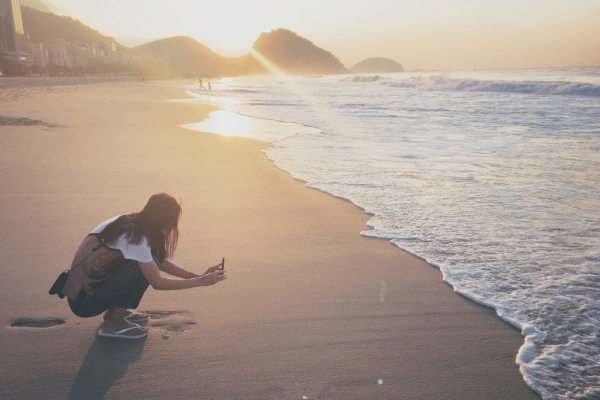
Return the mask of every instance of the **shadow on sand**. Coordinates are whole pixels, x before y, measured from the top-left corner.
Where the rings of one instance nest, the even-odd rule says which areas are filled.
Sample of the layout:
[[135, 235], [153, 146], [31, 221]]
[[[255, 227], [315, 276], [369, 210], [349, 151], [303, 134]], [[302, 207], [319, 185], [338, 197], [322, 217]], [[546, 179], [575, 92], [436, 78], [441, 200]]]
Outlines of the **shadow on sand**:
[[123, 377], [129, 366], [140, 359], [146, 342], [146, 338], [134, 340], [130, 340], [103, 338], [96, 337], [89, 350], [76, 376], [68, 398], [69, 400], [82, 399], [94, 400], [103, 398], [111, 387], [120, 379]]

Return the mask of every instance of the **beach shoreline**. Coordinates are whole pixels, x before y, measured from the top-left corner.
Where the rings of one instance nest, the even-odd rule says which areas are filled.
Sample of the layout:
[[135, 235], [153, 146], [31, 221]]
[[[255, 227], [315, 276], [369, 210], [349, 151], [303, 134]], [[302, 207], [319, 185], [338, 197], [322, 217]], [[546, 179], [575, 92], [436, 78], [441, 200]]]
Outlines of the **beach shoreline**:
[[[192, 131], [179, 126], [204, 120], [216, 106], [166, 101], [185, 96], [182, 86], [190, 81], [148, 81], [108, 82], [97, 85], [55, 86], [0, 90], [1, 116], [11, 121], [42, 121], [38, 124], [6, 124], [0, 127], [1, 182], [0, 207], [3, 224], [0, 248], [6, 271], [0, 287], [2, 325], [0, 339], [5, 355], [0, 363], [0, 397], [5, 398], [267, 398], [372, 398], [391, 399], [404, 398], [519, 399], [540, 398], [524, 384], [514, 359], [524, 338], [488, 308], [455, 294], [443, 281], [440, 270], [382, 240], [359, 236], [370, 216], [353, 204], [309, 187], [273, 165], [262, 152], [268, 143]], [[79, 319], [71, 314], [64, 301], [47, 295], [48, 287], [71, 257], [85, 233], [107, 217], [139, 209], [149, 195], [163, 190], [183, 199], [182, 235], [174, 262], [195, 270], [205, 269], [224, 253], [228, 261], [229, 280], [213, 288], [165, 293], [149, 290], [139, 307], [153, 314], [149, 338], [140, 342], [123, 344], [94, 337], [100, 319]], [[36, 327], [49, 319], [64, 320], [63, 324]], [[33, 325], [10, 326], [27, 318]]]

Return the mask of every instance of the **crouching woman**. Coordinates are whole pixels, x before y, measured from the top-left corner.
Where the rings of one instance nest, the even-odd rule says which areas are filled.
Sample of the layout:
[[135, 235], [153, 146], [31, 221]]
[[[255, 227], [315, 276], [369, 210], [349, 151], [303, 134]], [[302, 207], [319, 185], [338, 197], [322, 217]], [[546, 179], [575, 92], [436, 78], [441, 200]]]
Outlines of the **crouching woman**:
[[[158, 290], [176, 290], [213, 285], [227, 278], [221, 264], [211, 267], [202, 275], [198, 275], [179, 266], [170, 261], [176, 248], [178, 236], [178, 223], [182, 212], [180, 204], [170, 195], [163, 193], [151, 196], [142, 211], [114, 217], [102, 223], [92, 230], [84, 240], [75, 254], [69, 277], [61, 291], [68, 299], [69, 306], [74, 314], [84, 318], [96, 316], [104, 313], [103, 321], [97, 335], [130, 339], [142, 338], [148, 334], [148, 329], [137, 324], [148, 320], [148, 315], [135, 311], [149, 285]], [[175, 277], [176, 279], [161, 276], [160, 271]]]

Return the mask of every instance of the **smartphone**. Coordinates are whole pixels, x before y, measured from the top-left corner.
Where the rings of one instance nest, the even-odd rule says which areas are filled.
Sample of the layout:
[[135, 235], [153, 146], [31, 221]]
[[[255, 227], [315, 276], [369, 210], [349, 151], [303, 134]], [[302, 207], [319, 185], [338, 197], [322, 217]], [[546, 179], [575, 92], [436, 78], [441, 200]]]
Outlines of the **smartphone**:
[[223, 255], [222, 257], [222, 270], [224, 270], [225, 264], [225, 259]]

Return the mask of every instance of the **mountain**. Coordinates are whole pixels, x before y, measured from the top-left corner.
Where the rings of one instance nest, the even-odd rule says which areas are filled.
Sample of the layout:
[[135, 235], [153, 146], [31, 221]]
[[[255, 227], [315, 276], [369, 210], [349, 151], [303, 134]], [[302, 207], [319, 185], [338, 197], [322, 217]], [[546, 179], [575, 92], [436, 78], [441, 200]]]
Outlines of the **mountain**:
[[[117, 50], [137, 56], [136, 64], [144, 74], [179, 74], [218, 77], [273, 73], [273, 65], [283, 73], [292, 74], [337, 74], [349, 72], [333, 54], [317, 46], [310, 41], [289, 30], [281, 28], [260, 35], [254, 44], [250, 54], [233, 58], [224, 57], [212, 51], [192, 38], [180, 36], [156, 40], [130, 49], [120, 44], [112, 37], [104, 35], [79, 21], [67, 16], [60, 16], [29, 7], [21, 6], [24, 28], [29, 33], [31, 42], [40, 42], [53, 39], [63, 39], [68, 42], [77, 43], [117, 42]], [[29, 0], [28, 3], [43, 4], [38, 0]]]
[[[254, 44], [252, 50], [248, 55], [235, 58], [227, 58], [213, 52], [207, 47], [192, 38], [181, 36], [157, 40], [133, 48], [132, 53], [143, 58], [143, 63], [151, 73], [170, 73], [206, 76], [228, 76], [267, 74], [275, 72], [267, 64], [273, 65], [283, 73], [292, 74], [336, 74], [349, 72], [336, 57], [293, 32], [281, 28], [274, 31], [261, 34]], [[261, 63], [260, 59], [267, 59], [266, 63]], [[260, 55], [254, 56], [257, 51]]]
[[163, 65], [164, 72], [171, 73], [180, 73], [207, 76], [219, 76], [235, 74], [239, 73], [246, 61], [244, 57], [238, 58], [227, 58], [215, 53], [205, 46], [191, 38], [183, 36], [179, 36], [153, 41], [133, 48], [132, 53], [143, 58], [146, 65], [153, 58], [155, 62], [153, 69], [160, 67], [155, 63], [160, 61]]
[[[309, 74], [313, 73], [324, 74], [341, 74], [349, 72], [337, 58], [331, 53], [318, 47], [308, 40], [287, 29], [280, 28], [270, 32], [261, 34], [253, 45], [253, 50], [256, 51], [285, 73], [292, 74]], [[254, 61], [248, 65], [254, 65], [254, 69], [258, 61]], [[259, 67], [256, 71], [260, 71]]]
[[392, 59], [380, 57], [366, 59], [358, 63], [349, 69], [354, 73], [385, 73], [404, 72], [404, 69], [401, 64], [398, 63]]
[[117, 49], [120, 51], [128, 49], [124, 46], [120, 45], [114, 38], [102, 34], [77, 20], [67, 16], [60, 16], [47, 12], [40, 11], [26, 6], [21, 6], [22, 18], [25, 31], [29, 32], [31, 42], [39, 42], [54, 39], [63, 39], [68, 42], [79, 43], [112, 42], [117, 43]]

